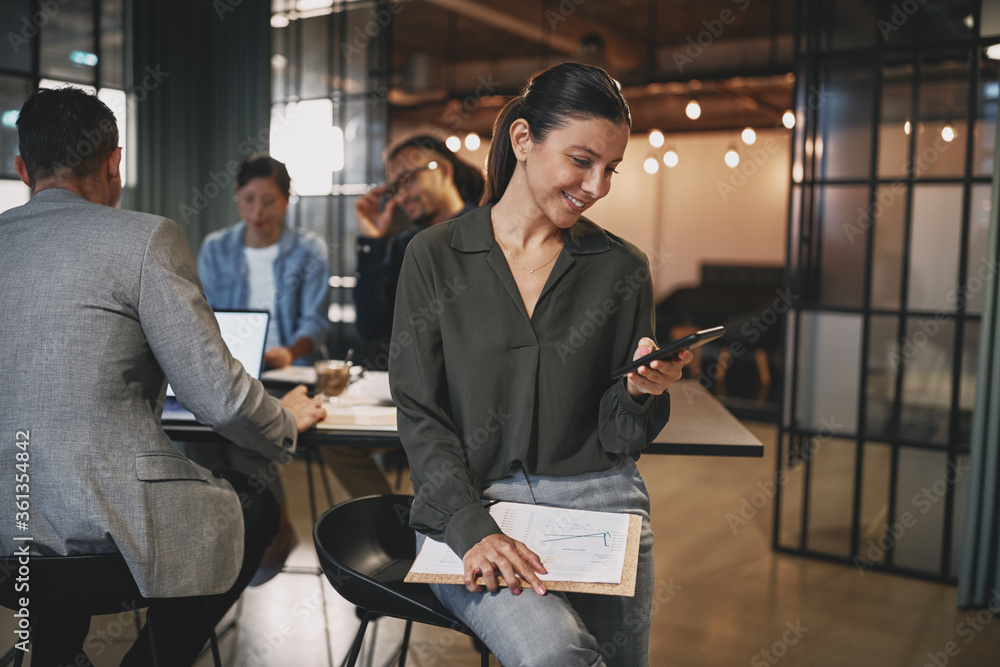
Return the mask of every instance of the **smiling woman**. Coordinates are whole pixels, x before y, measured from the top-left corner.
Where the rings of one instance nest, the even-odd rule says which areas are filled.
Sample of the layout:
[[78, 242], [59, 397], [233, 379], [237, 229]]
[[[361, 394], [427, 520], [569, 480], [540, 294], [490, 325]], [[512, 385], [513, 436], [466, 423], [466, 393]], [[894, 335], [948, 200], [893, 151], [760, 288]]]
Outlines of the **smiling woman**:
[[[668, 387], [678, 379], [686, 360], [656, 361], [619, 380], [609, 380], [611, 369], [656, 348], [652, 335], [652, 291], [645, 254], [580, 215], [607, 194], [629, 137], [629, 109], [613, 80], [601, 69], [569, 62], [536, 74], [522, 95], [507, 104], [495, 126], [484, 205], [455, 220], [435, 225], [415, 236], [407, 248], [399, 281], [392, 340], [399, 344], [389, 367], [391, 389], [398, 408], [399, 433], [410, 463], [415, 492], [410, 524], [424, 537], [445, 541], [463, 560], [465, 585], [432, 585], [436, 596], [483, 640], [505, 665], [648, 665], [649, 626], [654, 585], [648, 494], [633, 459], [661, 430], [669, 415]], [[530, 549], [502, 532], [482, 503], [496, 499], [579, 509], [637, 514], [643, 519], [635, 597], [548, 594], [539, 577], [546, 567]], [[594, 312], [602, 312], [601, 324], [566, 355], [567, 343]], [[428, 317], [421, 315], [449, 286], [461, 286], [460, 296]], [[617, 291], [624, 278], [642, 275], [634, 290]], [[485, 424], [492, 424], [488, 439], [479, 438]], [[474, 582], [482, 575], [489, 595]], [[500, 589], [496, 571], [511, 587]]]

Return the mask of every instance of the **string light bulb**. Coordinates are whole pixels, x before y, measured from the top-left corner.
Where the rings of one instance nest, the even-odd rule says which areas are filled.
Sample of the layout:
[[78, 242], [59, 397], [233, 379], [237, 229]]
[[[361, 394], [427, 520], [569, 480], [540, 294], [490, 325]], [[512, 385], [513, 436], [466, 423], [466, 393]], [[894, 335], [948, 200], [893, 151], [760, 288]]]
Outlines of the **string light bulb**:
[[699, 118], [701, 114], [701, 106], [696, 100], [692, 99], [688, 103], [685, 109], [685, 113], [688, 118], [692, 120], [695, 120]]
[[474, 151], [478, 149], [481, 145], [481, 141], [479, 135], [474, 132], [470, 132], [465, 138], [465, 147], [470, 151]]
[[677, 166], [679, 162], [679, 157], [677, 153], [673, 150], [668, 150], [664, 153], [663, 160], [666, 167], [672, 168]]
[[648, 140], [651, 146], [655, 148], [662, 147], [664, 143], [664, 136], [662, 132], [656, 129], [649, 131]]
[[462, 141], [458, 136], [452, 135], [446, 139], [446, 144], [447, 148], [453, 152], [459, 151], [462, 146]]
[[955, 139], [956, 135], [955, 129], [949, 121], [942, 127], [941, 136], [943, 140], [949, 143]]
[[744, 144], [749, 145], [753, 145], [756, 140], [756, 132], [750, 127], [746, 127], [741, 134], [741, 138]]
[[643, 166], [645, 172], [649, 174], [654, 174], [658, 172], [659, 168], [659, 162], [654, 156], [650, 156], [645, 159]]
[[727, 166], [734, 168], [738, 166], [740, 158], [738, 153], [734, 147], [730, 147], [725, 153], [724, 160]]
[[782, 123], [786, 129], [792, 129], [795, 127], [796, 121], [794, 113], [790, 110], [786, 110], [782, 116]]

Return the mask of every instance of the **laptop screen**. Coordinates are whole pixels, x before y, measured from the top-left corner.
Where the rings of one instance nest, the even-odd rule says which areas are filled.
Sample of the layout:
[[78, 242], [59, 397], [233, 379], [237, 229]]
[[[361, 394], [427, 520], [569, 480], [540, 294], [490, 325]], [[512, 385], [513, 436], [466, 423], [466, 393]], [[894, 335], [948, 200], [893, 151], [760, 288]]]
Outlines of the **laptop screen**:
[[[269, 322], [269, 313], [265, 311], [243, 311], [219, 310], [215, 312], [222, 337], [233, 357], [242, 363], [245, 370], [254, 378], [259, 379], [263, 363], [264, 346]], [[167, 396], [175, 396], [172, 388], [168, 383]]]

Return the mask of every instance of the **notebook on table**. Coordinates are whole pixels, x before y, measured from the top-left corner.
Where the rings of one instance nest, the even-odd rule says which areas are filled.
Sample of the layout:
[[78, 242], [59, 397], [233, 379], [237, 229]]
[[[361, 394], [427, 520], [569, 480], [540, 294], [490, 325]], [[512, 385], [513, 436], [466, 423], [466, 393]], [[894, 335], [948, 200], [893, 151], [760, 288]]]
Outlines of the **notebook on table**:
[[[242, 310], [216, 310], [215, 315], [219, 325], [222, 337], [233, 357], [238, 360], [252, 377], [259, 379], [263, 363], [264, 349], [270, 316], [267, 311]], [[196, 417], [179, 403], [172, 388], [168, 383], [164, 407], [161, 419], [165, 423], [197, 423]]]

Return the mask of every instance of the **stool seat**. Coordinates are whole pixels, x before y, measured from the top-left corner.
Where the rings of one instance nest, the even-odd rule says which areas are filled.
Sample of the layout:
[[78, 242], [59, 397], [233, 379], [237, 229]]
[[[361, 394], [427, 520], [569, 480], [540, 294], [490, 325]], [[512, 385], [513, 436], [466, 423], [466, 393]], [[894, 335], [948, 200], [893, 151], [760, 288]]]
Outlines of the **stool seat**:
[[[27, 557], [29, 592], [17, 591], [17, 582], [22, 556], [7, 556], [0, 559], [0, 605], [16, 612], [20, 607], [20, 598], [27, 597], [29, 602], [32, 635], [59, 631], [45, 622], [46, 617], [58, 617], [70, 614], [92, 616], [136, 611], [149, 606], [150, 601], [141, 594], [125, 560], [120, 553], [112, 553], [63, 556], [31, 555]], [[214, 633], [211, 640], [216, 667], [221, 667]], [[154, 654], [151, 664], [156, 665], [154, 634], [150, 626], [151, 649]], [[14, 665], [20, 667], [24, 651], [16, 650]]]
[[481, 645], [482, 666], [488, 665], [489, 651], [474, 633], [444, 608], [427, 584], [407, 583], [403, 581], [416, 555], [415, 533], [408, 525], [413, 496], [382, 495], [353, 499], [330, 508], [314, 524], [314, 540], [321, 567], [335, 590], [361, 610], [362, 622], [346, 664], [351, 667], [357, 661], [368, 621], [379, 616], [388, 616], [407, 620], [399, 664], [404, 666], [410, 630], [413, 621], [455, 630], [471, 637]]

